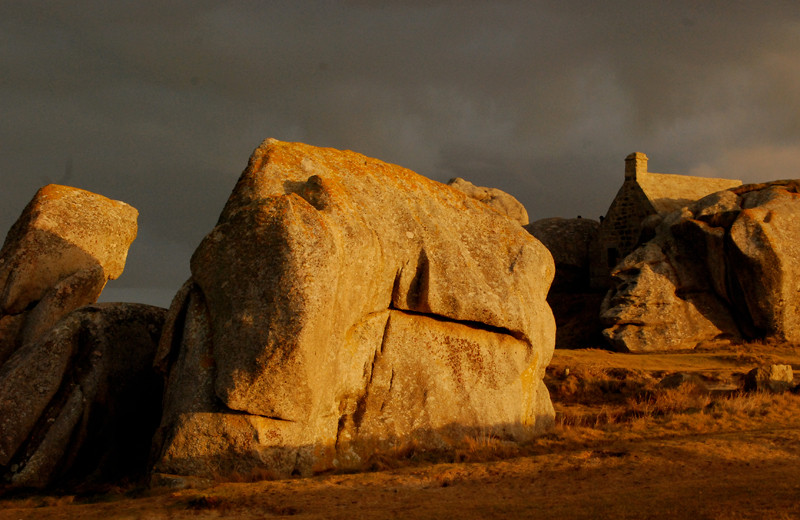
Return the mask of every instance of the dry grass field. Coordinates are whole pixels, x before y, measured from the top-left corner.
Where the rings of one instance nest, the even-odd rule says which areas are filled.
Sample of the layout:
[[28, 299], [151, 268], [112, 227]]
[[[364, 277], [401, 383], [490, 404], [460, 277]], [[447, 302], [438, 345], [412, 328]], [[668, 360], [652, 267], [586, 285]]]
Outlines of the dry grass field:
[[146, 488], [134, 485], [75, 495], [7, 493], [0, 498], [0, 519], [85, 519], [282, 518], [460, 518], [600, 518], [785, 519], [800, 518], [800, 394], [745, 393], [740, 390], [743, 374], [755, 366], [771, 363], [789, 364], [800, 371], [800, 346], [755, 343], [742, 345], [712, 345], [689, 352], [665, 354], [617, 354], [599, 350], [557, 351], [546, 377], [558, 415], [554, 431], [528, 445], [507, 444], [489, 435], [466, 439], [450, 452], [433, 454], [416, 453], [412, 446], [398, 453], [372, 460], [361, 474], [324, 474], [309, 479], [257, 480], [264, 476], [244, 476], [237, 483], [213, 483], [189, 489]]

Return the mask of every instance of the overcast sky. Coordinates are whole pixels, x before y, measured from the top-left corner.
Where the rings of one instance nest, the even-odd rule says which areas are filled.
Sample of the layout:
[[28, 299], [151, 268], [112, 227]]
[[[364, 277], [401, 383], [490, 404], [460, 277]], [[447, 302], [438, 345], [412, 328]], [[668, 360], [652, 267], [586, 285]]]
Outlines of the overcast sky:
[[506, 190], [525, 204], [532, 220], [553, 216], [595, 218], [604, 213], [622, 181], [625, 155], [636, 150], [649, 155], [651, 171], [737, 178], [747, 182], [800, 177], [800, 5], [797, 1], [533, 1], [230, 1], [0, 1], [0, 237], [4, 235], [38, 188], [52, 182], [75, 186], [128, 202], [139, 210], [139, 235], [129, 253], [125, 274], [108, 285], [103, 298], [166, 305], [189, 273], [188, 260], [204, 235], [211, 230], [251, 151], [266, 137], [359, 151], [444, 182], [454, 176]]

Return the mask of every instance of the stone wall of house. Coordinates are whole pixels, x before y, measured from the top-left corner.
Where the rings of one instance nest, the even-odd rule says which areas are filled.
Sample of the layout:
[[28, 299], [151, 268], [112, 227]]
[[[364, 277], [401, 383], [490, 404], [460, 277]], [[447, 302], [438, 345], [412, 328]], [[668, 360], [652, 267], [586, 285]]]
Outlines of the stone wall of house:
[[596, 288], [609, 287], [609, 275], [612, 268], [636, 247], [640, 237], [642, 221], [656, 212], [634, 178], [627, 178], [620, 189], [601, 224], [596, 245], [597, 250], [593, 254], [594, 261], [591, 268], [591, 287]]

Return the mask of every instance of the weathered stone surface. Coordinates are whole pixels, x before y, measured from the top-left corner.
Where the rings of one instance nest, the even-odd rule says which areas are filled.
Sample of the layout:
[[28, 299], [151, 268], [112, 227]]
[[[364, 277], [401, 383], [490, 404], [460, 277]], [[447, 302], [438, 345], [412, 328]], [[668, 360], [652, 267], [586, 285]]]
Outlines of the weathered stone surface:
[[595, 347], [604, 344], [601, 334], [600, 307], [605, 291], [599, 291], [590, 287], [591, 263], [594, 256], [600, 223], [590, 219], [547, 218], [536, 221], [524, 227], [546, 246], [553, 256], [556, 268], [556, 273], [547, 298], [556, 319], [556, 348], [568, 348]]
[[352, 411], [340, 425], [337, 440], [343, 462], [350, 458], [357, 467], [361, 459], [376, 449], [390, 449], [403, 442], [413, 442], [425, 446], [448, 446], [448, 439], [460, 439], [490, 424], [494, 434], [506, 439], [524, 439], [530, 437], [536, 416], [552, 413], [548, 393], [537, 373], [541, 364], [537, 354], [531, 359], [528, 345], [504, 333], [474, 329], [461, 324], [392, 310], [383, 329], [382, 351], [375, 358], [365, 394], [352, 402]]
[[758, 367], [745, 374], [744, 387], [746, 391], [767, 391], [777, 393], [784, 392], [790, 390], [794, 387], [794, 380], [793, 371], [791, 365], [772, 365]]
[[78, 271], [57, 282], [25, 316], [25, 325], [22, 331], [21, 343], [25, 344], [34, 341], [51, 328], [64, 316], [73, 310], [87, 304], [94, 303], [101, 293], [107, 281], [101, 265], [95, 265]]
[[530, 223], [527, 211], [523, 205], [513, 196], [503, 191], [496, 188], [483, 187], [477, 186], [462, 178], [457, 177], [449, 180], [448, 185], [461, 191], [470, 197], [482, 202], [524, 226]]
[[95, 302], [107, 281], [118, 277], [123, 270], [129, 246], [136, 237], [138, 212], [127, 204], [79, 189], [55, 185], [48, 185], [39, 190], [8, 233], [0, 254], [0, 322], [5, 320], [7, 326], [0, 325], [0, 362], [17, 348], [38, 338], [71, 310]]
[[161, 383], [151, 367], [166, 310], [138, 304], [96, 304], [73, 311], [36, 341], [26, 344], [17, 350], [0, 369], [0, 473], [5, 481], [17, 486], [41, 487], [66, 481], [85, 483], [92, 479], [113, 479], [144, 471], [152, 436], [160, 417]]
[[0, 316], [0, 367], [6, 361], [11, 354], [18, 349], [22, 341], [21, 332], [25, 322], [25, 314]]
[[683, 266], [665, 253], [664, 248], [659, 242], [651, 241], [645, 246], [634, 251], [613, 271], [615, 288], [609, 292], [602, 305], [601, 319], [612, 326], [602, 332], [616, 350], [623, 351], [652, 351], [693, 348], [701, 342], [725, 336], [738, 336], [738, 330], [723, 303], [712, 295], [709, 287], [682, 286], [682, 270], [692, 269], [693, 265]]
[[515, 222], [462, 193], [403, 169], [358, 154], [267, 140], [252, 155], [214, 230], [205, 238], [191, 260], [192, 278], [173, 302], [156, 363], [168, 374], [164, 415], [158, 436], [157, 472], [217, 476], [267, 467], [281, 475], [304, 474], [335, 466], [356, 465], [375, 451], [409, 439], [419, 439], [421, 448], [439, 446], [474, 429], [509, 438], [528, 438], [553, 423], [553, 409], [541, 380], [553, 350], [554, 323], [544, 299], [554, 272], [551, 254]]
[[655, 230], [655, 237], [623, 260], [613, 272], [614, 285], [603, 304], [602, 318], [608, 327], [603, 333], [618, 350], [635, 351], [692, 348], [702, 341], [723, 337], [772, 338], [791, 341], [800, 341], [800, 297], [796, 285], [800, 270], [800, 218], [800, 198], [797, 181], [779, 181], [774, 183], [744, 186], [711, 195], [665, 217]]

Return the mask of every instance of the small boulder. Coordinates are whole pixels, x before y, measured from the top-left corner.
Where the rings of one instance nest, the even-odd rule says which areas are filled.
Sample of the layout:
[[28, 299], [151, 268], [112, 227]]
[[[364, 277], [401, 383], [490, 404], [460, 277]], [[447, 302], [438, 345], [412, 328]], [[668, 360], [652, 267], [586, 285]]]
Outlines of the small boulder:
[[95, 302], [108, 280], [117, 278], [123, 271], [129, 246], [136, 237], [138, 211], [129, 205], [81, 189], [49, 184], [39, 190], [9, 231], [0, 253], [0, 364], [22, 345], [34, 341], [51, 328], [62, 317], [78, 307]]
[[680, 372], [666, 375], [659, 381], [658, 386], [659, 388], [668, 389], [674, 389], [684, 385], [692, 385], [696, 389], [703, 392], [709, 392], [708, 384], [699, 376], [695, 374]]
[[794, 387], [794, 379], [792, 367], [784, 364], [780, 365], [773, 364], [752, 369], [746, 375], [744, 381], [744, 387], [745, 391], [767, 391], [775, 393], [781, 393], [790, 390]]
[[462, 178], [457, 177], [449, 180], [448, 185], [459, 190], [468, 196], [484, 203], [513, 220], [524, 226], [529, 224], [529, 219], [528, 214], [524, 206], [513, 196], [503, 191], [496, 188], [483, 187], [477, 186]]

